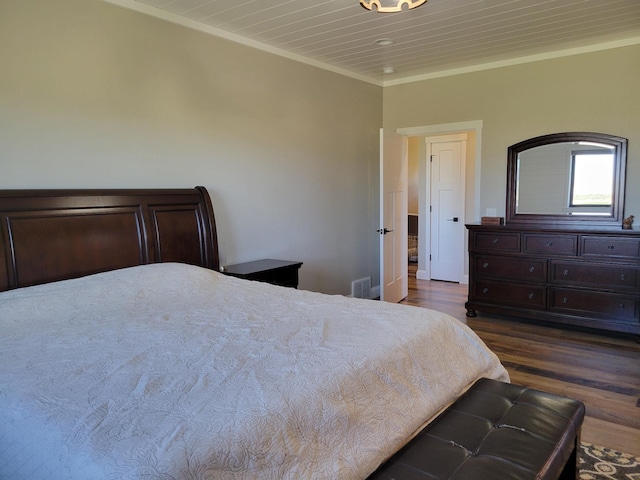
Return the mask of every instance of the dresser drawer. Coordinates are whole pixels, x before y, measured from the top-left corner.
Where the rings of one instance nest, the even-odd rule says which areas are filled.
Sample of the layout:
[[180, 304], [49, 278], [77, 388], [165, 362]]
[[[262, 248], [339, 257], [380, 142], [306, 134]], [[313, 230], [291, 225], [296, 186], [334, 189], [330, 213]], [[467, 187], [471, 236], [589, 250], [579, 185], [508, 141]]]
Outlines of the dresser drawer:
[[556, 284], [586, 286], [595, 286], [607, 289], [611, 289], [640, 290], [640, 269], [623, 265], [570, 262], [556, 260], [552, 260], [550, 269], [551, 271], [550, 281]]
[[613, 319], [630, 323], [639, 323], [638, 314], [640, 299], [636, 296], [629, 296], [617, 295], [584, 290], [558, 289], [550, 288], [550, 310], [557, 312], [583, 316], [596, 316]]
[[480, 255], [475, 258], [475, 274], [482, 277], [487, 277], [535, 282], [545, 282], [547, 276], [546, 272], [547, 262], [545, 259], [533, 259], [514, 257], [501, 257]]
[[469, 232], [469, 296], [466, 305], [468, 316], [473, 317], [480, 311], [543, 320], [561, 324], [568, 324], [612, 331], [640, 334], [640, 232], [607, 228], [596, 229], [579, 227], [574, 229], [568, 226], [531, 225], [524, 223], [499, 226], [491, 225], [467, 225]]
[[525, 234], [523, 242], [523, 252], [530, 254], [557, 255], [565, 255], [576, 256], [578, 243], [576, 235], [551, 235], [529, 234]]
[[473, 237], [474, 241], [473, 243], [475, 251], [515, 252], [520, 252], [520, 233], [486, 232], [475, 232]]
[[582, 256], [595, 256], [622, 257], [640, 259], [640, 239], [636, 238], [627, 238], [600, 236], [589, 236], [585, 235], [581, 237], [582, 249], [581, 247]]
[[472, 300], [479, 302], [484, 302], [493, 304], [514, 306], [532, 309], [544, 309], [546, 305], [546, 287], [538, 285], [531, 285], [480, 279], [474, 283]]

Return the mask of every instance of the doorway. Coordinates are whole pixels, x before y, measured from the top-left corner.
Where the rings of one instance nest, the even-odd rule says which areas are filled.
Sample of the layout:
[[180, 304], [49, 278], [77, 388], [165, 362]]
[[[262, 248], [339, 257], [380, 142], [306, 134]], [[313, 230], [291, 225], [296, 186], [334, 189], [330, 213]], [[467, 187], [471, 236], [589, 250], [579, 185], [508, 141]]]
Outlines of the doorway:
[[472, 121], [447, 124], [432, 125], [397, 129], [397, 132], [410, 138], [410, 144], [417, 145], [420, 151], [418, 161], [417, 178], [409, 178], [409, 188], [416, 187], [417, 193], [419, 233], [418, 238], [418, 263], [416, 271], [416, 279], [432, 280], [430, 255], [433, 255], [431, 237], [431, 197], [431, 169], [427, 167], [427, 137], [438, 137], [462, 134], [467, 134], [467, 144], [465, 152], [464, 173], [461, 178], [464, 200], [461, 213], [458, 217], [459, 228], [463, 230], [462, 239], [462, 244], [455, 247], [455, 252], [460, 261], [458, 280], [461, 284], [468, 284], [468, 273], [467, 236], [464, 227], [465, 222], [478, 221], [480, 217], [479, 192], [481, 156], [482, 121]]

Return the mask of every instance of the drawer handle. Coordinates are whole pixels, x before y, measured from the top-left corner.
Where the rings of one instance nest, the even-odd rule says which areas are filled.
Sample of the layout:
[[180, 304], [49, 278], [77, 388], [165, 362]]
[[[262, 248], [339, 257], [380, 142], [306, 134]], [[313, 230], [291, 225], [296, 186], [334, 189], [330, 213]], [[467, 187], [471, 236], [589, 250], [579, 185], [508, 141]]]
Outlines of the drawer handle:
[[620, 280], [623, 280], [624, 282], [625, 278], [625, 274], [621, 274], [620, 276]]
[[493, 244], [496, 244], [500, 241], [498, 240], [500, 239], [496, 238], [494, 239], [493, 240]]
[[486, 262], [481, 266], [485, 269], [488, 268], [489, 264], [490, 263]]
[[546, 246], [549, 247], [553, 246], [553, 243], [552, 242], [548, 242], [547, 241]]
[[619, 308], [620, 310], [624, 310], [625, 308], [625, 304], [619, 304]]
[[565, 304], [569, 303], [568, 302], [568, 298], [566, 297], [565, 297], [562, 299], [562, 303]]
[[615, 246], [613, 245], [608, 245], [607, 249], [608, 248], [610, 250], [614, 250]]
[[486, 287], [482, 289], [482, 292], [486, 294], [487, 293], [489, 292], [489, 289]]
[[528, 296], [529, 299], [533, 299], [535, 295], [533, 294], [535, 293], [530, 293]]
[[564, 271], [562, 272], [564, 276], [567, 276], [569, 272], [569, 270], [568, 269], [564, 269], [566, 270], [562, 270]]

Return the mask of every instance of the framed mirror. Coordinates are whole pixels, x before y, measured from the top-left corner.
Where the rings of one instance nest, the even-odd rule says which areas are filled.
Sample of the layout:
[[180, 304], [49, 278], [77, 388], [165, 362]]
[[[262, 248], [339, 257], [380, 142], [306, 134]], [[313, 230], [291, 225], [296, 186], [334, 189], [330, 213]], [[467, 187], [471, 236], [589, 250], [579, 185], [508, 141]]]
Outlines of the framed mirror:
[[525, 140], [508, 148], [506, 222], [578, 227], [621, 228], [623, 217], [627, 142], [625, 138], [600, 133], [571, 132], [546, 135]]

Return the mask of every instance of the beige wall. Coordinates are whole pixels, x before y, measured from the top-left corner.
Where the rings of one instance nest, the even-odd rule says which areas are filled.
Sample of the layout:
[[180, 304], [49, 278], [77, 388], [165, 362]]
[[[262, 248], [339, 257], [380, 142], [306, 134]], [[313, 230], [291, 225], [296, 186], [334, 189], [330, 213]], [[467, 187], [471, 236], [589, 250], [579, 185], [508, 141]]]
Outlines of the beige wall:
[[382, 121], [382, 89], [377, 87], [217, 38], [96, 0], [23, 0], [1, 4], [0, 27], [0, 188], [183, 187], [206, 185], [213, 198], [218, 224], [222, 260], [226, 264], [266, 257], [302, 260], [301, 287], [331, 293], [349, 293], [351, 280], [372, 275], [377, 282], [377, 193], [373, 190], [378, 173], [378, 130]]
[[[96, 0], [23, 0], [1, 4], [0, 28], [0, 188], [185, 187], [200, 184], [207, 186], [215, 202], [223, 264], [265, 257], [296, 259], [305, 262], [301, 274], [301, 287], [331, 293], [348, 293], [351, 280], [371, 275], [375, 286], [378, 278], [378, 129], [381, 124], [390, 129], [482, 120], [481, 146], [480, 213], [493, 206], [504, 215], [506, 147], [525, 138], [555, 131], [586, 130], [610, 133], [630, 138], [626, 213], [640, 216], [640, 128], [637, 80], [640, 76], [640, 45], [625, 48], [395, 86], [384, 89], [233, 43]], [[467, 200], [474, 197], [473, 182], [468, 182]]]
[[588, 131], [608, 133], [628, 138], [629, 142], [625, 214], [639, 216], [640, 211], [640, 141], [640, 97], [638, 90], [640, 75], [640, 45], [621, 48], [454, 76], [388, 87], [384, 88], [384, 128], [392, 129], [482, 120], [480, 198], [479, 214], [484, 215], [486, 208], [495, 207], [499, 215], [505, 215], [506, 155], [508, 146], [530, 137], [562, 131]]

